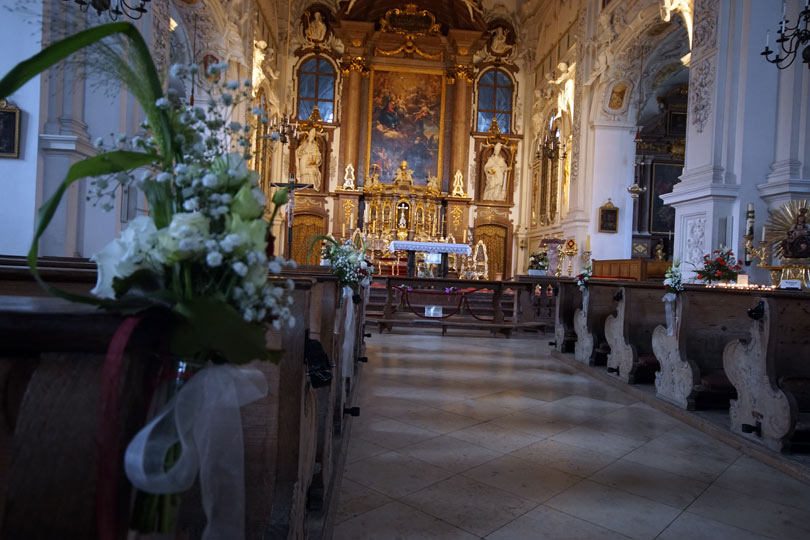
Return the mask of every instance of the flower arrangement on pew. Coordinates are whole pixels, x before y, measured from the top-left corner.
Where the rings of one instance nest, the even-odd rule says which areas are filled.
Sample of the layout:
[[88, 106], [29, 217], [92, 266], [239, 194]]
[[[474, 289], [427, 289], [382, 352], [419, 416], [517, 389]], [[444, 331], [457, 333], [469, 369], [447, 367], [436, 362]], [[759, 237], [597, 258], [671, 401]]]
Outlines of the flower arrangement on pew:
[[[190, 488], [198, 471], [209, 519], [206, 533], [219, 538], [223, 520], [240, 529], [245, 509], [233, 506], [242, 488], [242, 448], [223, 441], [242, 440], [239, 407], [267, 394], [267, 381], [260, 370], [215, 364], [243, 364], [255, 359], [278, 360], [281, 352], [267, 350], [265, 335], [269, 325], [294, 324], [290, 309], [292, 281], [267, 274], [280, 274], [285, 261], [266, 257], [270, 223], [263, 219], [266, 203], [256, 172], [249, 170], [251, 126], [230, 120], [235, 106], [250, 97], [250, 80], [224, 82], [225, 63], [208, 67], [211, 83], [198, 76], [196, 86], [205, 85], [204, 107], [185, 106], [171, 88], [166, 93], [144, 39], [133, 24], [121, 22], [94, 26], [44, 48], [40, 53], [19, 64], [0, 80], [0, 99], [6, 98], [33, 77], [84, 48], [98, 61], [90, 62], [120, 88], [123, 83], [140, 104], [146, 119], [141, 126], [148, 135], [96, 141], [101, 153], [72, 165], [53, 195], [39, 209], [28, 262], [34, 276], [51, 294], [130, 315], [149, 309], [161, 309], [170, 314], [172, 325], [169, 353], [201, 369], [131, 443], [125, 460], [127, 475], [138, 488], [162, 498]], [[43, 282], [37, 270], [39, 242], [70, 185], [84, 178], [90, 179], [90, 195], [105, 209], [111, 209], [119, 186], [139, 188], [146, 196], [150, 215], [135, 218], [121, 235], [92, 257], [98, 266], [98, 278], [93, 297], [68, 293]], [[199, 72], [199, 67], [175, 65], [169, 70], [172, 77], [189, 80]], [[230, 470], [234, 476], [218, 478], [216, 491], [209, 484], [213, 470]], [[288, 196], [283, 189], [273, 196], [273, 218]], [[106, 522], [99, 536], [112, 538], [115, 525]], [[116, 499], [103, 488], [96, 500]], [[175, 403], [185, 403], [184, 414], [173, 414]], [[155, 529], [154, 512], [145, 526], [147, 532]], [[157, 425], [162, 435], [153, 441], [149, 435]], [[111, 458], [117, 468], [117, 446], [113, 445]], [[202, 447], [208, 459], [197, 455]], [[109, 453], [100, 452], [100, 461]]]
[[367, 249], [365, 245], [357, 246], [349, 240], [342, 244], [328, 236], [319, 235], [314, 238], [310, 251], [318, 241], [323, 241], [322, 252], [322, 258], [328, 261], [332, 274], [339, 278], [341, 285], [349, 287], [354, 292], [353, 301], [358, 304], [361, 300], [360, 293], [361, 288], [369, 286], [374, 267], [366, 257]]
[[730, 249], [723, 249], [722, 246], [720, 250], [715, 250], [710, 254], [703, 255], [703, 267], [696, 271], [697, 277], [709, 284], [713, 282], [726, 281], [735, 281], [741, 270], [741, 266]]
[[547, 271], [549, 263], [548, 255], [546, 251], [541, 251], [530, 254], [528, 268], [531, 271], [535, 271], [541, 273]]
[[676, 261], [672, 266], [667, 269], [663, 283], [665, 290], [665, 294], [661, 301], [668, 302], [674, 302], [676, 299], [678, 294], [684, 290], [682, 279], [682, 273], [680, 267], [680, 262]]
[[580, 291], [585, 292], [588, 284], [592, 275], [592, 269], [591, 265], [588, 265], [583, 268], [583, 272], [577, 275], [575, 278], [576, 285], [579, 287]]

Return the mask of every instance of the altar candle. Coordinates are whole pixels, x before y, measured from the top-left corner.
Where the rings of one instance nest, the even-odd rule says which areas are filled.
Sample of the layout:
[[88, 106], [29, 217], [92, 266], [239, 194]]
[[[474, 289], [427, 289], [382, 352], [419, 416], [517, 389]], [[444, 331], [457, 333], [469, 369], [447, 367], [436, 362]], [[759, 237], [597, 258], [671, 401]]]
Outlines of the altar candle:
[[465, 228], [463, 236], [463, 243], [467, 244], [467, 231]]
[[350, 216], [350, 221], [349, 230], [352, 231], [354, 230], [354, 216], [352, 213]]
[[341, 236], [345, 238], [346, 236], [346, 226], [345, 222], [343, 223], [342, 224], [342, 234]]
[[762, 228], [762, 239], [761, 237], [762, 242], [766, 242], [766, 228], [764, 225]]
[[591, 241], [590, 235], [587, 235], [586, 244], [586, 251], [590, 252], [591, 250], [591, 246], [590, 239]]

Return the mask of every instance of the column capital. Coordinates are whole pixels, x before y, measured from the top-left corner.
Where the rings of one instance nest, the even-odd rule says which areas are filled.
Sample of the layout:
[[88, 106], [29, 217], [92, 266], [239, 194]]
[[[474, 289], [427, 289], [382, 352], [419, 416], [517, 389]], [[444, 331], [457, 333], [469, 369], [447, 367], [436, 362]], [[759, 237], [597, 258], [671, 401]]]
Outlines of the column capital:
[[367, 59], [362, 56], [350, 56], [341, 61], [340, 68], [344, 75], [348, 75], [353, 71], [357, 71], [364, 76], [368, 76], [370, 72]]
[[449, 84], [454, 84], [456, 80], [465, 81], [469, 83], [473, 82], [477, 73], [476, 67], [459, 64], [455, 64], [452, 68], [448, 69], [446, 75]]

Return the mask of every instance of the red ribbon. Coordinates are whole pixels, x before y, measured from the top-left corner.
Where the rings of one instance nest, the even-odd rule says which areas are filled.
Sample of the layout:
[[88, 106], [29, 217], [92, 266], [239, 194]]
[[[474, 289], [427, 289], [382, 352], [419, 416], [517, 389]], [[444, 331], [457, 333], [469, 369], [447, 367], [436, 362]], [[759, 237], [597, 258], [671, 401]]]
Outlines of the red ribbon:
[[121, 468], [120, 450], [119, 393], [119, 382], [123, 356], [132, 334], [143, 317], [127, 317], [119, 326], [109, 344], [101, 374], [99, 421], [97, 438], [98, 462], [96, 485], [96, 498], [95, 505], [99, 540], [116, 540], [116, 506], [119, 472]]

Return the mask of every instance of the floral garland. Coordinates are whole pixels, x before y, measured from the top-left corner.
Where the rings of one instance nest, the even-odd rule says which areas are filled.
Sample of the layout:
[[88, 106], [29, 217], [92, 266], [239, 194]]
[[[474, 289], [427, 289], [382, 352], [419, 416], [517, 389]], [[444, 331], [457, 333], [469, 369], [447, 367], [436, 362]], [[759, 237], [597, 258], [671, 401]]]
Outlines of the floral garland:
[[741, 266], [730, 249], [724, 249], [722, 248], [714, 251], [710, 254], [703, 255], [703, 268], [696, 270], [697, 278], [710, 283], [717, 281], [735, 281], [740, 272]]
[[547, 252], [543, 251], [539, 251], [531, 254], [529, 258], [529, 263], [528, 268], [535, 270], [547, 270], [549, 262]]
[[576, 285], [579, 287], [580, 291], [585, 292], [589, 281], [592, 275], [592, 269], [591, 265], [588, 265], [583, 268], [583, 272], [577, 275], [575, 278]]
[[663, 283], [666, 293], [662, 299], [662, 301], [668, 302], [675, 301], [677, 295], [684, 290], [682, 279], [682, 273], [680, 267], [680, 262], [675, 262], [671, 267], [667, 269]]

